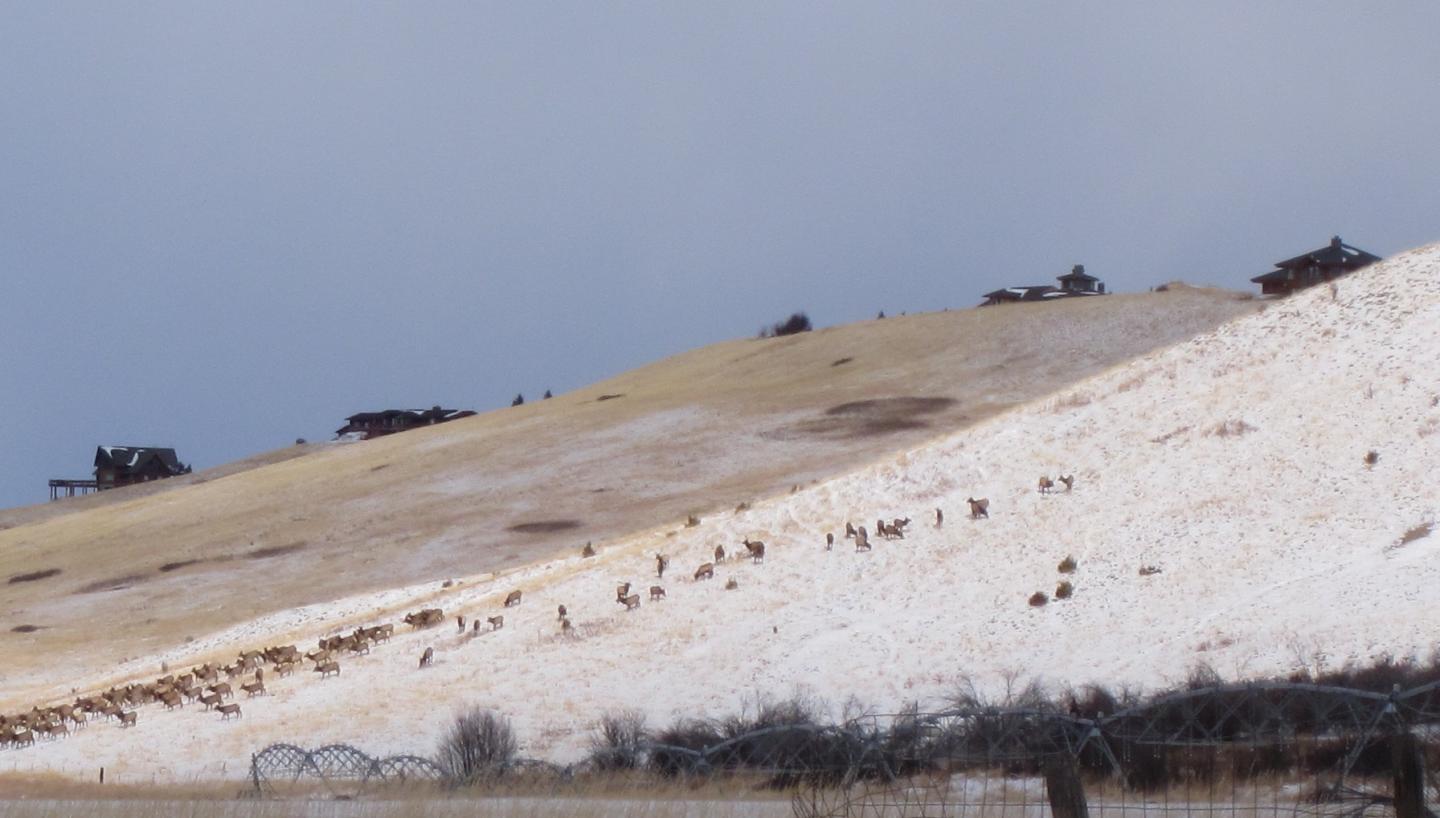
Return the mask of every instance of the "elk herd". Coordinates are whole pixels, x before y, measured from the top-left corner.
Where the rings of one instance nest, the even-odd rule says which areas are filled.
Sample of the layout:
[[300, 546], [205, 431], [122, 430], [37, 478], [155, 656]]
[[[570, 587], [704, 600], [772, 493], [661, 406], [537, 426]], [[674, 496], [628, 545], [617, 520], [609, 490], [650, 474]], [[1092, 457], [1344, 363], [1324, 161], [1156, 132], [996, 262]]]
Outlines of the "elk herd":
[[[148, 683], [131, 683], [55, 706], [35, 707], [25, 713], [0, 716], [0, 747], [32, 746], [38, 737], [53, 741], [101, 720], [111, 722], [123, 729], [136, 726], [138, 707], [158, 702], [167, 710], [182, 709], [188, 702], [218, 714], [223, 722], [243, 717], [231, 683], [236, 682], [247, 699], [269, 695], [264, 682], [267, 666], [275, 677], [288, 677], [306, 662], [321, 680], [341, 674], [340, 658], [366, 656], [373, 646], [391, 641], [396, 626], [381, 624], [319, 639], [315, 650], [302, 653], [294, 644], [240, 652], [231, 664], [205, 663], [178, 675], [167, 674]], [[402, 622], [415, 631], [431, 628], [446, 620], [441, 608], [427, 608], [404, 615]], [[903, 540], [911, 518], [876, 519], [873, 536], [887, 540]], [[702, 562], [691, 577], [696, 582], [715, 579], [716, 567], [728, 560], [724, 545], [715, 545], [712, 561]], [[870, 552], [873, 547], [868, 528], [846, 521], [843, 538], [853, 540], [856, 552]], [[628, 612], [640, 609], [641, 597], [627, 580], [616, 586], [615, 601]], [[1074, 487], [1074, 475], [1060, 475], [1055, 480], [1043, 475], [1037, 484], [1040, 494], [1054, 493], [1057, 481], [1069, 493]], [[742, 538], [743, 555], [757, 565], [766, 561], [766, 543]], [[990, 502], [987, 498], [967, 498], [971, 520], [988, 519]], [[574, 629], [566, 604], [557, 606], [560, 634], [571, 635]], [[667, 555], [655, 553], [656, 579], [663, 579], [671, 561]], [[649, 586], [648, 599], [653, 604], [667, 599], [666, 589], [658, 584]], [[504, 596], [503, 608], [520, 607], [524, 595], [517, 589]], [[427, 646], [418, 660], [420, 670], [434, 665], [435, 647]], [[505, 616], [498, 615], [483, 617], [491, 632], [504, 628]], [[472, 638], [482, 630], [481, 615], [473, 618]], [[825, 550], [833, 550], [835, 533], [825, 533]], [[456, 620], [460, 634], [466, 631], [466, 618], [459, 615]], [[935, 509], [935, 527], [943, 526], [944, 513]], [[739, 589], [738, 581], [732, 576], [726, 583], [726, 590]], [[585, 557], [594, 556], [594, 548], [587, 542]]]

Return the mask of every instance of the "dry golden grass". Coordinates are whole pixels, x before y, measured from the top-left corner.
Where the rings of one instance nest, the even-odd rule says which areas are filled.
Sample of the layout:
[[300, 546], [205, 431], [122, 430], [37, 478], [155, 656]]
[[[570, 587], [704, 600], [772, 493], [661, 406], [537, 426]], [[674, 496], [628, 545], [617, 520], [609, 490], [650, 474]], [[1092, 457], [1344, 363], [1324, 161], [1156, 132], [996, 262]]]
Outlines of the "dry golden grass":
[[[682, 527], [687, 517], [774, 495], [948, 433], [1256, 309], [1222, 291], [1188, 290], [888, 318], [768, 340], [736, 340], [687, 352], [568, 394], [434, 427], [353, 445], [313, 445], [262, 455], [200, 479], [161, 483], [6, 513], [0, 535], [0, 578], [58, 569], [47, 578], [5, 585], [6, 607], [0, 625], [0, 660], [7, 669], [0, 711], [66, 696], [79, 678], [94, 684], [122, 658], [145, 657], [266, 614], [387, 588], [435, 582], [432, 602], [444, 606], [446, 578], [505, 572], [641, 531]], [[314, 638], [313, 628], [299, 622], [288, 632], [257, 635], [257, 644]]]

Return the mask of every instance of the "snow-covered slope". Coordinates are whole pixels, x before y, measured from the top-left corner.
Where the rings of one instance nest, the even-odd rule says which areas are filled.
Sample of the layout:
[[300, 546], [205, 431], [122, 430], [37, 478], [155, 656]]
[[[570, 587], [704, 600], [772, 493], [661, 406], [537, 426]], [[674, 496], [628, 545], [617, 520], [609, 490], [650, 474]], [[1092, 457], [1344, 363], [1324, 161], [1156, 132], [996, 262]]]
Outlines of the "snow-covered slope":
[[[498, 614], [506, 591], [524, 589], [524, 604], [506, 611], [503, 630], [461, 637], [453, 624], [396, 638], [322, 683], [314, 674], [272, 682], [273, 696], [246, 703], [243, 724], [221, 723], [213, 713], [146, 711], [133, 731], [100, 724], [77, 738], [24, 750], [32, 763], [64, 770], [84, 765], [179, 774], [237, 774], [248, 754], [265, 743], [351, 741], [382, 752], [428, 752], [455, 706], [474, 701], [514, 716], [527, 753], [563, 760], [577, 756], [596, 715], [620, 707], [642, 708], [656, 721], [735, 711], [755, 696], [805, 690], [838, 703], [851, 696], [881, 709], [941, 699], [963, 675], [992, 687], [1009, 671], [1053, 683], [1164, 683], [1203, 659], [1226, 676], [1251, 676], [1432, 649], [1440, 572], [1440, 535], [1420, 535], [1440, 514], [1434, 471], [1440, 448], [1440, 247], [1431, 245], [1281, 302], [1205, 334], [861, 470], [684, 527], [659, 528], [607, 546], [596, 558], [568, 557], [443, 588], [433, 583], [274, 615], [199, 641], [167, 659], [322, 635], [427, 603], [470, 618]], [[841, 536], [846, 521], [873, 529], [875, 518], [913, 517], [904, 540], [879, 540], [864, 554]], [[723, 562], [712, 582], [690, 578], [718, 543], [733, 553], [745, 537], [767, 542], [765, 562]], [[665, 585], [666, 599], [627, 613], [613, 601], [617, 581]], [[1055, 589], [1058, 563], [1069, 554], [1078, 561], [1073, 598], [1032, 608], [1030, 594]], [[1041, 495], [1036, 478], [1075, 474], [1074, 491]], [[990, 519], [968, 520], [966, 498], [989, 498]], [[654, 579], [654, 553], [670, 554], [673, 567], [663, 580]], [[555, 615], [565, 603], [577, 630], [562, 636]], [[424, 647], [436, 647], [435, 667], [415, 668]], [[149, 657], [131, 670], [147, 674], [162, 657]]]

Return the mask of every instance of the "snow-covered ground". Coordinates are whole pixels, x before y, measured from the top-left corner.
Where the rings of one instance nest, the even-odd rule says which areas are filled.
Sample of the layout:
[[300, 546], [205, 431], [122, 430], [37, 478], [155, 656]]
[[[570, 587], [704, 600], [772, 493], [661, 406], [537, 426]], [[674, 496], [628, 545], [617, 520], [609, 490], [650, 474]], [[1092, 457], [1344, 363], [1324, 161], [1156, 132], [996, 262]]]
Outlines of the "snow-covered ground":
[[[1436, 641], [1440, 535], [1418, 536], [1440, 513], [1434, 470], [1440, 447], [1440, 246], [1430, 246], [1297, 296], [953, 435], [743, 510], [604, 544], [597, 558], [569, 557], [496, 575], [462, 578], [450, 589], [431, 583], [269, 616], [126, 667], [139, 679], [212, 650], [303, 641], [433, 604], [470, 619], [498, 614], [507, 591], [523, 589], [523, 605], [506, 610], [503, 630], [461, 636], [453, 623], [413, 634], [407, 627], [369, 656], [343, 662], [340, 678], [266, 679], [274, 695], [245, 702], [242, 722], [225, 722], [193, 705], [176, 714], [147, 706], [131, 731], [100, 722], [69, 739], [0, 753], [0, 765], [83, 773], [103, 764], [122, 777], [242, 776], [250, 753], [276, 740], [312, 746], [344, 740], [376, 753], [431, 752], [456, 707], [475, 702], [512, 716], [527, 754], [566, 762], [583, 754], [589, 728], [605, 710], [640, 708], [655, 725], [683, 716], [719, 716], [763, 697], [805, 692], [839, 704], [850, 697], [883, 711], [913, 700], [937, 705], [963, 676], [993, 690], [1010, 671], [1059, 685], [1091, 682], [1159, 685], [1176, 679], [1201, 660], [1230, 677], [1266, 675], [1395, 653], [1427, 655]], [[873, 529], [876, 517], [914, 519], [904, 540], [872, 539], [874, 550], [859, 554], [842, 534], [846, 520]], [[734, 553], [746, 536], [768, 544], [765, 562], [725, 561], [710, 582], [690, 577], [719, 544]], [[1078, 560], [1074, 598], [1037, 608], [1026, 603], [1034, 591], [1053, 592], [1065, 556]], [[637, 612], [615, 604], [615, 584], [629, 580], [646, 599]], [[1074, 473], [1074, 491], [1040, 495], [1037, 478]], [[990, 519], [968, 519], [966, 498], [989, 498]], [[562, 636], [555, 611], [566, 604], [576, 632]], [[656, 552], [671, 556], [671, 572], [655, 580]], [[433, 668], [415, 666], [427, 645], [437, 652]], [[659, 583], [666, 600], [649, 602], [647, 588]]]

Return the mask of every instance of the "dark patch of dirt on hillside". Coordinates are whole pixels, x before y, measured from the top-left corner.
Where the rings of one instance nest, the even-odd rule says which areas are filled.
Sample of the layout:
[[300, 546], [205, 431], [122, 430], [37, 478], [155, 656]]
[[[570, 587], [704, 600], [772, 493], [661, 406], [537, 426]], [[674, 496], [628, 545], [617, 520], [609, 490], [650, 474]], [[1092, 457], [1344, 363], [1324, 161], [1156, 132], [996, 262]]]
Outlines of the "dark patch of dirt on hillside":
[[620, 393], [616, 394], [604, 394], [596, 398], [596, 402], [602, 402], [621, 398], [625, 397], [625, 393]]
[[569, 519], [558, 519], [554, 520], [520, 523], [509, 526], [506, 530], [517, 533], [534, 534], [550, 533], [569, 530], [580, 527], [581, 521]]
[[58, 568], [51, 568], [37, 571], [24, 573], [13, 575], [8, 579], [8, 583], [12, 584], [37, 581], [58, 575], [62, 573], [62, 569]]
[[46, 626], [40, 626], [32, 624], [21, 624], [11, 628], [10, 631], [14, 633], [32, 633], [41, 630], [46, 629]]
[[173, 571], [203, 562], [203, 560], [197, 559], [184, 560], [166, 563], [159, 567], [159, 571], [166, 573]]
[[126, 589], [146, 579], [146, 574], [130, 574], [123, 576], [100, 580], [86, 584], [79, 589], [79, 593], [95, 593]]
[[835, 439], [851, 439], [880, 436], [899, 432], [929, 428], [931, 424], [927, 417], [941, 412], [956, 404], [954, 398], [905, 396], [849, 402], [830, 407], [819, 416], [761, 433], [762, 437], [782, 440], [812, 438]]
[[303, 540], [285, 545], [262, 547], [245, 553], [244, 557], [248, 559], [262, 559], [294, 553], [304, 549], [308, 546]]

